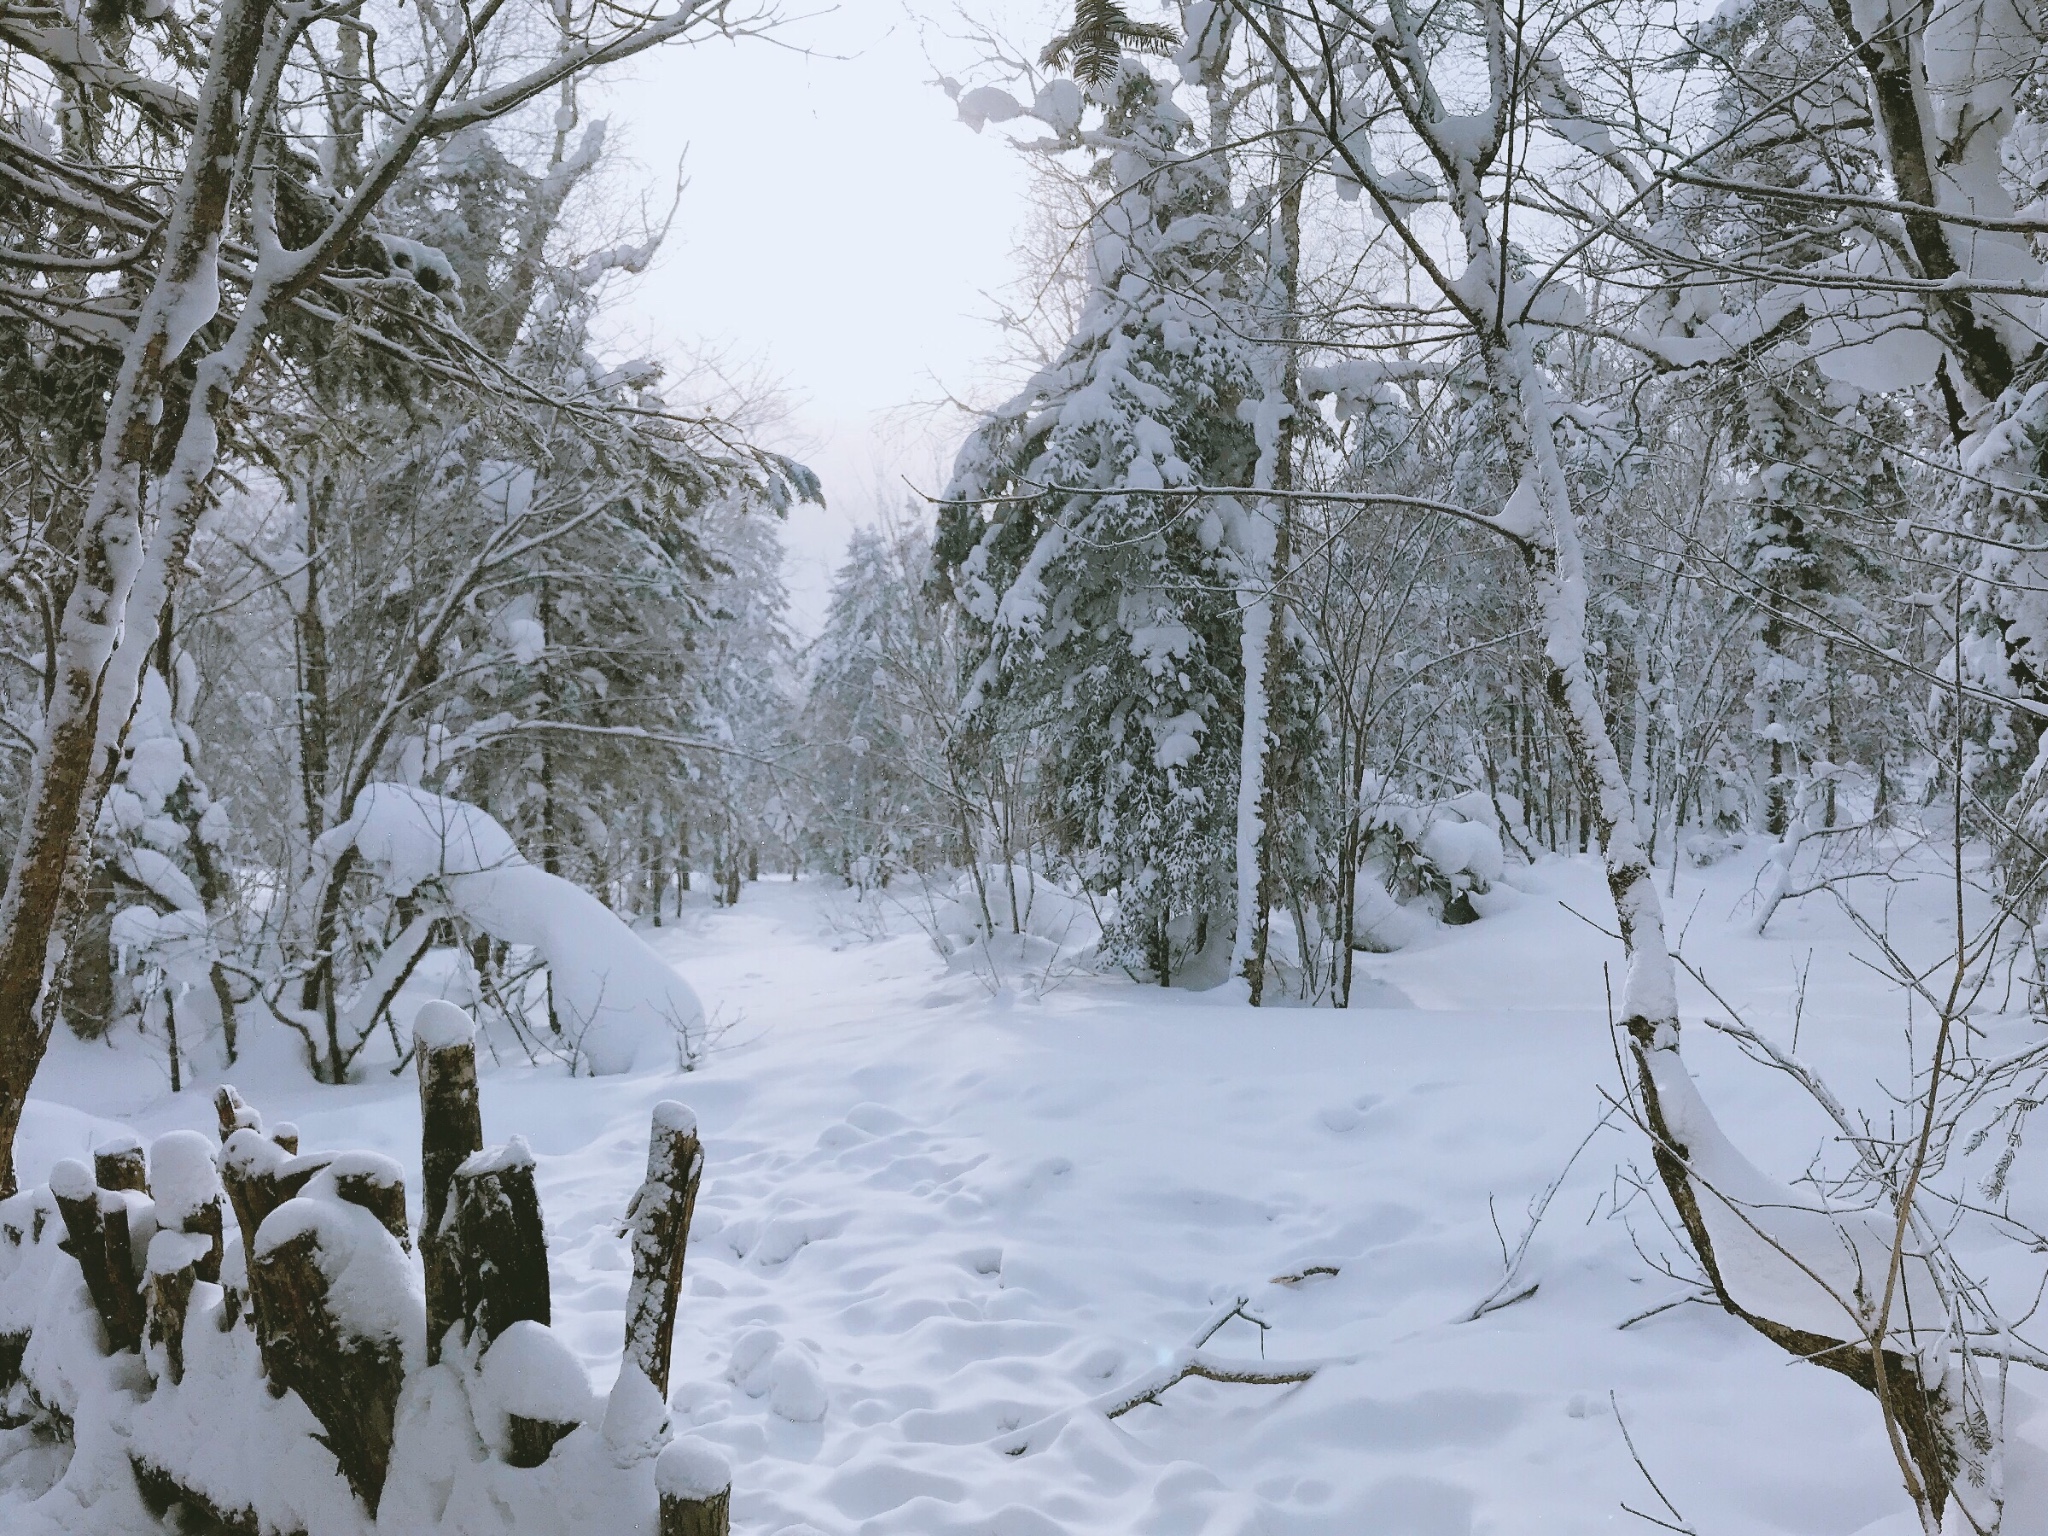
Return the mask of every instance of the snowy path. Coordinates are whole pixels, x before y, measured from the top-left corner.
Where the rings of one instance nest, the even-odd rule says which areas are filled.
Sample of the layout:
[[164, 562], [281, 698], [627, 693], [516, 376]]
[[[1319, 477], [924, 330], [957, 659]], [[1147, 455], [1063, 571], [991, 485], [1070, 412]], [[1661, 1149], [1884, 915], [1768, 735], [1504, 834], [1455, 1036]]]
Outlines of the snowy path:
[[[1621, 1129], [1596, 1136], [1555, 1199], [1526, 1269], [1538, 1293], [1472, 1324], [1452, 1321], [1492, 1289], [1501, 1271], [1489, 1197], [1512, 1244], [1527, 1207], [1601, 1115], [1615, 1072], [1597, 991], [1605, 941], [1543, 897], [1372, 968], [1423, 1007], [1338, 1014], [1212, 1006], [1186, 995], [1078, 979], [1038, 1000], [991, 997], [972, 977], [948, 976], [918, 933], [870, 942], [829, 926], [814, 888], [761, 885], [732, 913], [697, 912], [654, 938], [733, 1027], [704, 1070], [686, 1077], [572, 1082], [520, 1066], [485, 1073], [486, 1136], [526, 1135], [537, 1153], [551, 1240], [556, 1322], [601, 1380], [614, 1368], [626, 1273], [612, 1225], [638, 1176], [651, 1104], [680, 1096], [699, 1113], [709, 1157], [677, 1335], [677, 1415], [736, 1453], [736, 1529], [753, 1536], [810, 1528], [827, 1536], [1432, 1536], [1641, 1528], [1620, 1503], [1664, 1514], [1622, 1442], [1610, 1390], [1656, 1480], [1701, 1533], [1846, 1536], [1900, 1510], [1875, 1411], [1860, 1392], [1824, 1372], [1794, 1367], [1721, 1315], [1684, 1305], [1623, 1332], [1620, 1321], [1681, 1293], [1640, 1257], [1614, 1208], [1617, 1163], [1643, 1154]], [[110, 1111], [147, 1132], [205, 1122], [202, 1095], [168, 1096], [123, 1054], [65, 1044], [30, 1122], [29, 1167], [82, 1150]], [[1035, 1434], [1028, 1454], [1003, 1455], [1004, 1437], [1143, 1375], [1238, 1294], [1269, 1330], [1234, 1320], [1209, 1346], [1216, 1355], [1335, 1361], [1299, 1388], [1185, 1383], [1117, 1421], [1073, 1412]], [[269, 1115], [297, 1120], [309, 1146], [366, 1145], [417, 1160], [410, 1077], [316, 1090], [279, 1063], [246, 1063], [236, 1078]], [[1769, 1087], [1744, 1076], [1714, 1087], [1747, 1122], [1770, 1114]], [[1560, 864], [1535, 873], [1596, 912], [1597, 876]], [[1631, 1214], [1645, 1248], [1667, 1246], [1641, 1202]], [[1753, 965], [1759, 994], [1778, 990], [1775, 971]], [[1275, 1284], [1313, 1264], [1339, 1273]]]

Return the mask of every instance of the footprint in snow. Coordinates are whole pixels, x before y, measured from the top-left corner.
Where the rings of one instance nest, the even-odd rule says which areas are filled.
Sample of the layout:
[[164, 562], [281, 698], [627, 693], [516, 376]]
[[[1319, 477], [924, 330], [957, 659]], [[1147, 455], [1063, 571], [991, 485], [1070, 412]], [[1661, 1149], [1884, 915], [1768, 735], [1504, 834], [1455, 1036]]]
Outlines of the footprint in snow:
[[1323, 1126], [1334, 1133], [1343, 1134], [1356, 1129], [1363, 1121], [1366, 1116], [1380, 1101], [1379, 1096], [1367, 1094], [1348, 1103], [1329, 1106], [1319, 1111], [1318, 1118]]

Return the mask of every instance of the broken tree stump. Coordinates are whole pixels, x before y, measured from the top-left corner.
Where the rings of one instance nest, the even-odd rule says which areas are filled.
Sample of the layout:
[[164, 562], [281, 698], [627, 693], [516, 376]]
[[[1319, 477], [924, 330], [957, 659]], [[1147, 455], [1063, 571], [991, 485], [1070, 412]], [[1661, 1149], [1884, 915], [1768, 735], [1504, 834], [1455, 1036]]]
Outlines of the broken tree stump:
[[700, 1439], [680, 1439], [665, 1446], [656, 1459], [655, 1478], [659, 1502], [659, 1536], [729, 1536], [730, 1466], [722, 1452]]
[[544, 1228], [535, 1183], [534, 1161], [523, 1138], [514, 1137], [508, 1144], [473, 1154], [455, 1172], [451, 1197], [461, 1311], [472, 1347], [482, 1351], [517, 1321], [550, 1322], [551, 1306]]
[[652, 1114], [647, 1177], [630, 1202], [619, 1235], [630, 1238], [633, 1270], [626, 1309], [624, 1358], [637, 1366], [664, 1398], [668, 1392], [673, 1330], [690, 1223], [704, 1163], [693, 1114], [678, 1102], [664, 1101], [656, 1105]]
[[214, 1102], [221, 1142], [226, 1143], [237, 1129], [261, 1130], [261, 1118], [243, 1099], [232, 1085], [224, 1084], [215, 1091]]
[[437, 999], [422, 1006], [413, 1025], [422, 1119], [422, 1216], [418, 1239], [424, 1267], [428, 1363], [438, 1362], [445, 1333], [462, 1315], [460, 1265], [448, 1216], [450, 1191], [457, 1168], [483, 1145], [477, 1084], [473, 1020], [458, 1006]]
[[296, 1391], [325, 1431], [324, 1439], [351, 1488], [374, 1517], [387, 1474], [404, 1371], [402, 1352], [396, 1339], [352, 1336], [337, 1317], [327, 1265], [347, 1268], [351, 1285], [363, 1286], [361, 1244], [388, 1241], [388, 1235], [360, 1221], [347, 1225], [337, 1205], [320, 1200], [297, 1200], [267, 1221], [249, 1261], [258, 1336], [265, 1371], [275, 1389]]
[[65, 1247], [79, 1265], [113, 1352], [138, 1349], [143, 1335], [144, 1307], [134, 1268], [126, 1202], [117, 1192], [105, 1203], [86, 1166], [68, 1158], [53, 1166], [49, 1184], [66, 1227]]
[[[248, 1285], [248, 1310], [260, 1340], [264, 1332], [266, 1301], [263, 1281], [253, 1260], [261, 1228], [272, 1212], [297, 1195], [332, 1159], [316, 1155], [293, 1157], [250, 1125], [236, 1128], [223, 1146], [219, 1160], [219, 1173], [243, 1239]], [[269, 1384], [274, 1395], [281, 1395], [286, 1387], [272, 1376]], [[232, 1316], [238, 1307], [231, 1298], [226, 1316]]]
[[118, 1137], [103, 1143], [94, 1150], [94, 1179], [99, 1188], [112, 1191], [131, 1191], [147, 1193], [149, 1188], [147, 1166], [141, 1142], [131, 1135]]

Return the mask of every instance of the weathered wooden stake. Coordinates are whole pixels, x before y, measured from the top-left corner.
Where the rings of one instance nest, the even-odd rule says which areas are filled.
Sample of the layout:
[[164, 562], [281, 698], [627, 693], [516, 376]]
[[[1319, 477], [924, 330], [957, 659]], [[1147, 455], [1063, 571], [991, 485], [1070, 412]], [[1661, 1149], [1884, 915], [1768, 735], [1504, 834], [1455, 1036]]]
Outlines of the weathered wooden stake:
[[655, 1477], [659, 1501], [659, 1536], [729, 1536], [730, 1466], [723, 1454], [702, 1440], [686, 1439], [672, 1441], [658, 1454], [655, 1467]]
[[668, 1391], [674, 1323], [690, 1224], [704, 1164], [694, 1116], [684, 1105], [664, 1100], [653, 1111], [646, 1180], [632, 1198], [619, 1234], [631, 1240], [633, 1276], [627, 1299], [624, 1352], [626, 1360], [635, 1363], [664, 1398]]
[[94, 1178], [97, 1185], [104, 1190], [148, 1192], [146, 1159], [140, 1142], [132, 1136], [122, 1136], [102, 1144], [94, 1150]]
[[324, 1428], [327, 1443], [350, 1486], [374, 1517], [388, 1469], [398, 1399], [403, 1383], [403, 1362], [396, 1344], [344, 1337], [330, 1312], [327, 1282], [318, 1262], [319, 1232], [308, 1230], [277, 1243], [251, 1259], [252, 1292], [261, 1299], [256, 1312], [258, 1336], [266, 1373], [275, 1387], [296, 1391]]
[[457, 1167], [484, 1146], [477, 1086], [473, 1020], [459, 1006], [436, 1000], [423, 1006], [413, 1022], [422, 1122], [423, 1203], [419, 1240], [424, 1270], [429, 1364], [438, 1361], [445, 1332], [462, 1316], [460, 1264], [448, 1216], [450, 1191]]
[[552, 1317], [544, 1228], [536, 1190], [533, 1158], [523, 1139], [515, 1137], [507, 1145], [474, 1154], [455, 1171], [452, 1197], [462, 1316], [467, 1323], [472, 1347], [482, 1350], [515, 1322], [526, 1319], [547, 1325]]
[[98, 1189], [84, 1164], [66, 1158], [53, 1167], [49, 1183], [67, 1229], [65, 1248], [78, 1262], [113, 1351], [138, 1349], [143, 1334], [144, 1308], [134, 1268], [126, 1205], [117, 1195], [103, 1206]]
[[293, 1157], [253, 1129], [243, 1127], [234, 1132], [225, 1144], [220, 1164], [221, 1178], [244, 1240], [245, 1252], [254, 1252], [256, 1234], [265, 1218], [283, 1202], [297, 1195], [307, 1183], [333, 1160], [331, 1155], [312, 1154]]
[[[291, 1157], [251, 1126], [236, 1128], [223, 1148], [219, 1172], [243, 1238], [245, 1256], [254, 1256], [258, 1232], [266, 1218], [281, 1204], [297, 1195], [330, 1159], [317, 1156]], [[250, 1318], [260, 1340], [266, 1329], [267, 1297], [259, 1268], [253, 1261], [247, 1264]], [[272, 1395], [281, 1397], [287, 1385], [272, 1374], [268, 1381]], [[231, 1325], [239, 1306], [231, 1296], [222, 1317]]]
[[217, 1284], [220, 1278], [224, 1244], [222, 1200], [218, 1197], [187, 1214], [181, 1226], [183, 1232], [200, 1238], [208, 1243], [208, 1252], [196, 1262], [195, 1273], [198, 1280]]

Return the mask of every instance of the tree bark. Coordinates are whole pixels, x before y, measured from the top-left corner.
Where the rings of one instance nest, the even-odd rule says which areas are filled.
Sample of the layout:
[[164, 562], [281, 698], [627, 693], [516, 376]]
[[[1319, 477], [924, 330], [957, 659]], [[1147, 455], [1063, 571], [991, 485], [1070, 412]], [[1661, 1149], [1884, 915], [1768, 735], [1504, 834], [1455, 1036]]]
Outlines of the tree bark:
[[132, 1191], [148, 1193], [147, 1166], [143, 1148], [131, 1135], [102, 1145], [94, 1153], [94, 1179], [99, 1188], [112, 1191]]
[[66, 1228], [65, 1248], [79, 1264], [95, 1307], [103, 1323], [110, 1350], [116, 1353], [139, 1348], [143, 1336], [144, 1308], [134, 1264], [126, 1203], [119, 1200], [103, 1203], [82, 1164], [59, 1164], [52, 1174], [52, 1191]]

